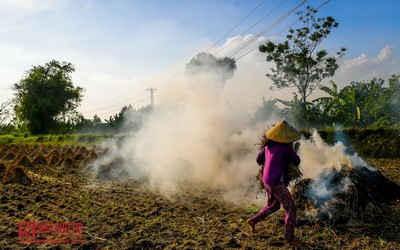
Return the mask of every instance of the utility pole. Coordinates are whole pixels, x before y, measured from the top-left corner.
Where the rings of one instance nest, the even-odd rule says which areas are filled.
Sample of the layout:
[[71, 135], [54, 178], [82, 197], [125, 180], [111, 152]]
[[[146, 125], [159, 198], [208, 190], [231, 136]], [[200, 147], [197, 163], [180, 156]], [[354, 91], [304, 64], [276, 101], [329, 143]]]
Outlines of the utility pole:
[[152, 88], [146, 89], [146, 90], [150, 92], [151, 104], [151, 109], [154, 110], [154, 92], [157, 90], [155, 89], [151, 87]]

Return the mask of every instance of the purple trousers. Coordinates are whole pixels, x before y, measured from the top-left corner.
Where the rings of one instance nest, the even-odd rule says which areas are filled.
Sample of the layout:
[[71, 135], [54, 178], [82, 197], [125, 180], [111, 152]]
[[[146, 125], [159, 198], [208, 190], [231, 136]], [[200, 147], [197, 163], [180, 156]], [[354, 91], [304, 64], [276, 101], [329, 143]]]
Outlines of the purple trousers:
[[287, 187], [284, 183], [281, 183], [276, 185], [269, 184], [265, 184], [265, 188], [267, 192], [267, 205], [254, 216], [250, 219], [256, 223], [267, 217], [269, 215], [279, 210], [281, 203], [285, 211], [285, 230], [284, 232], [285, 236], [285, 240], [290, 243], [294, 238], [294, 234], [296, 219], [296, 207], [293, 199]]

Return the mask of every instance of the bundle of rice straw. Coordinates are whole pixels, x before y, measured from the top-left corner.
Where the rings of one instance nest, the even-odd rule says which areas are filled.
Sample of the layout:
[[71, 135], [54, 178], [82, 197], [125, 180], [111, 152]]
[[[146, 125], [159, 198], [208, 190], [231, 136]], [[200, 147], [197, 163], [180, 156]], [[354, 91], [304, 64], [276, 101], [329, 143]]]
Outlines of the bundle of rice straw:
[[[303, 174], [298, 166], [296, 166], [293, 164], [289, 164], [288, 171], [288, 181], [287, 179], [288, 184], [292, 184], [297, 182], [302, 179], [303, 175]], [[301, 143], [298, 142], [294, 143], [294, 148], [295, 152], [297, 152], [300, 145], [300, 144]]]
[[303, 175], [303, 174], [298, 166], [296, 166], [293, 164], [289, 164], [288, 173], [288, 181], [287, 179], [288, 184], [292, 184], [297, 182], [298, 181], [302, 179]]
[[[259, 194], [264, 194], [265, 192], [265, 190], [264, 185], [262, 180], [263, 174], [264, 164], [259, 165], [259, 169], [256, 177], [257, 183], [257, 189], [256, 193]], [[268, 139], [266, 136], [265, 132], [264, 131], [258, 143], [256, 143], [260, 151], [265, 146]]]

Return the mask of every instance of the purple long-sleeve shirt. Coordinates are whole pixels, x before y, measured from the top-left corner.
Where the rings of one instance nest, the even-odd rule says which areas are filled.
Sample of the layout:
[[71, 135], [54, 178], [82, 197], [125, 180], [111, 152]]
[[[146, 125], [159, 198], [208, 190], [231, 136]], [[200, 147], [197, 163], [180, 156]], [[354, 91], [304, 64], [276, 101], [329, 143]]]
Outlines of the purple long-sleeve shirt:
[[292, 163], [297, 166], [300, 164], [300, 159], [294, 150], [291, 145], [287, 144], [280, 143], [276, 143], [263, 148], [259, 153], [256, 159], [257, 163], [260, 165], [264, 164], [263, 176], [262, 181], [263, 179], [264, 184], [279, 184], [283, 180], [287, 184], [288, 167], [290, 163]]

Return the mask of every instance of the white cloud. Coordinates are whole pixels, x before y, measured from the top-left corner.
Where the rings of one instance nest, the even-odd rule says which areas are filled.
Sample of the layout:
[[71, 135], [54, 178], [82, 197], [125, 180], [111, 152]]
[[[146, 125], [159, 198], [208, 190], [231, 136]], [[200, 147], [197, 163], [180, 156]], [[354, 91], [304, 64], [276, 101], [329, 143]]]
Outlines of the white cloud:
[[381, 50], [379, 54], [373, 61], [375, 63], [379, 63], [386, 60], [390, 58], [393, 52], [394, 48], [394, 47], [386, 45], [382, 50]]
[[347, 69], [351, 69], [357, 67], [369, 65], [378, 64], [388, 60], [391, 56], [393, 53], [394, 47], [386, 45], [383, 49], [381, 49], [377, 57], [373, 58], [369, 57], [366, 53], [362, 53], [360, 56], [346, 60], [343, 64], [342, 66]]
[[394, 47], [386, 45], [385, 47], [381, 49], [376, 57], [371, 57], [364, 53], [356, 57], [352, 58], [343, 58], [341, 63], [339, 60], [339, 68], [336, 73], [334, 77], [330, 79], [337, 83], [341, 88], [348, 84], [352, 81], [367, 81], [376, 78], [388, 79], [390, 75], [395, 74], [399, 74], [400, 65], [400, 61], [393, 58], [394, 51]]
[[367, 54], [363, 53], [359, 56], [354, 58], [349, 59], [345, 61], [344, 62], [342, 66], [346, 68], [349, 68], [362, 66], [370, 62], [371, 62], [371, 60], [368, 56]]

